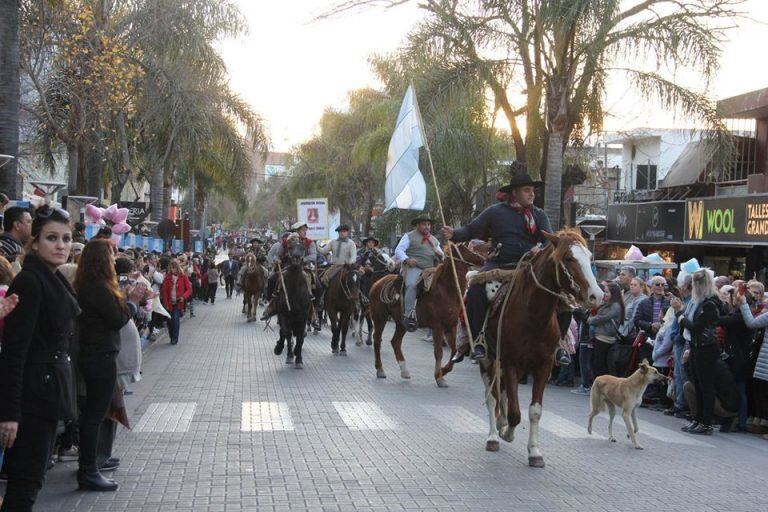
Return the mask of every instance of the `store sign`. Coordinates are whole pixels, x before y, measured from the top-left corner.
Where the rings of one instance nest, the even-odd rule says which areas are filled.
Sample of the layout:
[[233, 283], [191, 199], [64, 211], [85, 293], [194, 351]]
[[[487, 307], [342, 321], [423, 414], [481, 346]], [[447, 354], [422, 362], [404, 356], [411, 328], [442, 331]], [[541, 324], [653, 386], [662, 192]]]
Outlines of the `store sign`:
[[636, 241], [640, 243], [682, 243], [684, 235], [685, 201], [665, 201], [663, 202], [638, 203], [636, 219]]
[[118, 205], [121, 208], [127, 208], [129, 211], [128, 217], [126, 221], [129, 225], [133, 227], [142, 222], [148, 217], [148, 202], [136, 202], [120, 201]]
[[737, 243], [754, 244], [768, 244], [768, 195], [752, 195], [750, 196], [692, 199], [686, 200], [685, 242]]
[[608, 215], [606, 221], [606, 240], [633, 243], [636, 241], [636, 230], [637, 204], [625, 203], [609, 205], [608, 210]]
[[314, 240], [327, 240], [329, 237], [329, 219], [328, 202], [327, 198], [307, 198], [305, 199], [297, 199], [297, 217], [299, 221], [307, 224], [308, 228], [307, 236]]
[[615, 242], [636, 243], [682, 243], [684, 239], [685, 207], [685, 201], [662, 201], [658, 202], [610, 204], [608, 210], [606, 240]]

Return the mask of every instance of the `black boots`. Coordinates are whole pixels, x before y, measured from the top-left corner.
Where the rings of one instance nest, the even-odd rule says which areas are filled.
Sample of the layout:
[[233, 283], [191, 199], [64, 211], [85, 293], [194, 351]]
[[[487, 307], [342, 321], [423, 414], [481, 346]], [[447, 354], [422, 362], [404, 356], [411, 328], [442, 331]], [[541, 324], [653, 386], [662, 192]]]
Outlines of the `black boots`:
[[117, 491], [119, 484], [113, 480], [105, 477], [101, 474], [97, 468], [92, 467], [78, 469], [77, 479], [80, 490], [85, 490], [101, 492]]

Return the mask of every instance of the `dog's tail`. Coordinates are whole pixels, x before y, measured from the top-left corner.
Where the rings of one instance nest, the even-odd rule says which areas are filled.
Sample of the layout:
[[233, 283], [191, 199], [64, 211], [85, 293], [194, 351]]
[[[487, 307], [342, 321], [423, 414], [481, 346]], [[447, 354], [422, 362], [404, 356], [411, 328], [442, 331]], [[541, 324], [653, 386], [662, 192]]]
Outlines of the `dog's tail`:
[[593, 411], [602, 412], [605, 410], [605, 401], [602, 396], [601, 389], [601, 382], [599, 379], [595, 379], [592, 386], [591, 385], [590, 398], [591, 406]]

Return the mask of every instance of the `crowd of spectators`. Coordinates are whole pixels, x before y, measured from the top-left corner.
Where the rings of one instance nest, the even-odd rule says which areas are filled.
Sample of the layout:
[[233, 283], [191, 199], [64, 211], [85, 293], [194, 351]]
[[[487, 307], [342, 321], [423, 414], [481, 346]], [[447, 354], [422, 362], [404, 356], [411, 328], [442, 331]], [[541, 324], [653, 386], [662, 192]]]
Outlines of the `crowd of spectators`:
[[574, 386], [577, 365], [581, 381], [571, 392], [588, 395], [594, 378], [604, 374], [627, 377], [644, 358], [670, 379], [665, 383], [649, 387], [644, 397], [644, 406], [659, 410], [668, 415], [691, 420], [690, 424], [681, 428], [686, 432], [709, 435], [719, 423], [719, 432], [748, 432], [762, 435], [768, 441], [768, 344], [763, 341], [768, 323], [767, 299], [764, 284], [756, 280], [747, 282], [713, 274], [709, 269], [701, 269], [691, 274], [683, 272], [675, 279], [658, 274], [645, 281], [637, 276], [634, 267], [623, 267], [615, 280], [601, 282], [605, 294], [604, 303], [592, 311], [576, 311], [564, 348], [574, 356], [572, 364], [567, 364], [571, 358], [559, 358], [553, 383], [564, 386]]

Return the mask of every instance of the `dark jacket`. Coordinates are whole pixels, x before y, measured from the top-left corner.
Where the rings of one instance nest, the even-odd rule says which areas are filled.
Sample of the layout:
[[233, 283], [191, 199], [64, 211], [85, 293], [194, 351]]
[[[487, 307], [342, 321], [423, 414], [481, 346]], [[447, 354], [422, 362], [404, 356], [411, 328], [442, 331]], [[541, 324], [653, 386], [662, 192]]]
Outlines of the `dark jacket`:
[[552, 232], [551, 224], [545, 212], [537, 207], [533, 207], [533, 215], [537, 228], [536, 233], [531, 234], [527, 232], [524, 215], [511, 206], [506, 202], [501, 202], [487, 208], [482, 212], [466, 226], [455, 229], [453, 239], [456, 243], [476, 239], [491, 239], [494, 247], [501, 243], [501, 248], [497, 255], [490, 258], [486, 264], [486, 269], [495, 268], [503, 264], [517, 263], [525, 253], [532, 249], [538, 243], [547, 244], [542, 231]]
[[749, 361], [749, 357], [754, 340], [755, 334], [751, 329], [746, 326], [744, 319], [740, 311], [737, 309], [732, 312], [720, 318], [719, 324], [725, 328], [725, 343], [724, 350], [729, 355], [728, 362], [730, 367], [733, 372], [734, 376], [738, 381], [742, 382], [751, 376], [751, 366]]
[[691, 347], [711, 345], [717, 343], [717, 339], [715, 330], [720, 318], [721, 304], [720, 300], [716, 297], [711, 297], [704, 300], [695, 308], [692, 321], [684, 315], [683, 311], [677, 313], [677, 317], [684, 316], [680, 322], [681, 327], [690, 331], [691, 335]]
[[[654, 295], [651, 296], [642, 301], [637, 307], [635, 315], [635, 324], [638, 330], [642, 330], [649, 334], [652, 334], [652, 323], [654, 323], [653, 314], [653, 303], [659, 299]], [[662, 297], [661, 302], [662, 302], [661, 307], [659, 321], [660, 322], [666, 310], [670, 305], [670, 301], [666, 297]]]
[[78, 301], [82, 310], [79, 320], [80, 338], [80, 354], [86, 354], [118, 352], [120, 348], [120, 330], [129, 320], [131, 316], [131, 310], [125, 305], [120, 304], [103, 283], [96, 281], [83, 283], [78, 293]]
[[22, 269], [10, 285], [7, 294], [17, 294], [20, 300], [18, 306], [5, 320], [4, 336], [0, 356], [0, 421], [20, 421], [23, 413], [50, 419], [70, 419], [75, 417], [74, 385], [71, 366], [67, 352], [75, 327], [75, 320], [80, 311], [72, 290], [65, 278], [59, 273], [53, 274], [46, 265], [33, 255], [26, 255]]

